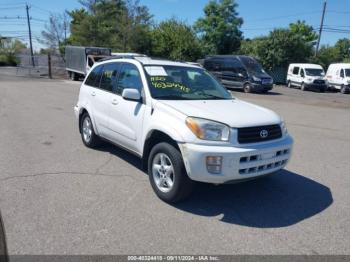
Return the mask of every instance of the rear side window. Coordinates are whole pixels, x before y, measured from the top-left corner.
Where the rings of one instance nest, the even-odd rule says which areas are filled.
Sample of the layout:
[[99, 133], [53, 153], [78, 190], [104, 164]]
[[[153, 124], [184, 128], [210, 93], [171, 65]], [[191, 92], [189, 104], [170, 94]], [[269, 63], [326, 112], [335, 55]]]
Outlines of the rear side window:
[[218, 71], [222, 70], [222, 61], [218, 60], [210, 59], [209, 60], [205, 60], [204, 64], [204, 68], [205, 68], [209, 71]]
[[142, 86], [142, 82], [138, 68], [135, 65], [131, 64], [123, 64], [118, 80], [118, 83], [116, 91], [117, 94], [122, 94], [122, 91], [127, 88], [142, 90], [143, 84]]
[[103, 66], [101, 65], [96, 67], [90, 72], [90, 73], [88, 77], [85, 82], [85, 85], [88, 85], [94, 87], [99, 87], [100, 80], [102, 72], [102, 70]]
[[120, 68], [120, 63], [110, 63], [104, 65], [103, 70], [100, 86], [101, 89], [112, 92], [113, 91], [116, 89], [116, 83], [118, 75]]
[[295, 75], [298, 75], [299, 71], [299, 67], [294, 67], [293, 70], [293, 72], [291, 72]]

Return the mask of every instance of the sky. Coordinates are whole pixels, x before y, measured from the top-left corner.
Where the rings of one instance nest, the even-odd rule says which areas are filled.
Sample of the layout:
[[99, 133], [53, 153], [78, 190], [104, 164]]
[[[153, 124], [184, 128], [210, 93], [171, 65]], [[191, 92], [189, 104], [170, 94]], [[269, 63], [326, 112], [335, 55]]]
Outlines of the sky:
[[[238, 4], [238, 10], [239, 16], [243, 18], [244, 22], [241, 29], [245, 38], [251, 38], [268, 34], [269, 31], [276, 27], [286, 27], [292, 22], [299, 20], [304, 20], [316, 29], [319, 28], [324, 0], [235, 0]], [[175, 17], [192, 25], [199, 17], [203, 16], [203, 9], [209, 0], [140, 0], [141, 4], [146, 5], [154, 16], [154, 21], [159, 22], [172, 17]], [[350, 38], [350, 0], [327, 0], [327, 6], [324, 24], [328, 31], [334, 32], [323, 32], [321, 40], [321, 44], [333, 45], [338, 39], [346, 37]], [[28, 30], [25, 18], [26, 14], [25, 7], [25, 2], [20, 0], [0, 0], [0, 35], [20, 37], [19, 38], [28, 43]], [[62, 13], [66, 10], [82, 7], [77, 0], [28, 0], [29, 10], [34, 40], [33, 45], [36, 50], [43, 46], [37, 40], [43, 29], [50, 12]], [[15, 17], [17, 19], [8, 19]]]

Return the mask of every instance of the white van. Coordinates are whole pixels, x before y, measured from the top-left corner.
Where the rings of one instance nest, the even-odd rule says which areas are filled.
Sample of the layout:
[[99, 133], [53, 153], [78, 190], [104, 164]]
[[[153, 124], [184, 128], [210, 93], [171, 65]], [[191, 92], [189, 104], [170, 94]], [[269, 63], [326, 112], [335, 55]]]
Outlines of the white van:
[[339, 90], [340, 90], [340, 92], [344, 94], [350, 92], [350, 63], [337, 63], [335, 64], [331, 64], [328, 69], [327, 72], [326, 76], [328, 88], [333, 88]]
[[327, 88], [324, 70], [321, 65], [313, 64], [307, 64], [303, 63], [301, 64], [290, 64], [288, 69], [287, 78], [287, 86], [290, 87], [297, 86], [295, 87], [300, 87], [301, 90], [314, 89], [319, 90], [317, 91], [324, 92]]

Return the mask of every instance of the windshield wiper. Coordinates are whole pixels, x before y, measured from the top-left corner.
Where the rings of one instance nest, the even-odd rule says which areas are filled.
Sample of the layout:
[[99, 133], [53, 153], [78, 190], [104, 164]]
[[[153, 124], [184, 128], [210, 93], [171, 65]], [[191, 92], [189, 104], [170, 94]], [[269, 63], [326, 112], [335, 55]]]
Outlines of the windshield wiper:
[[154, 97], [155, 99], [164, 100], [187, 100], [189, 99], [181, 96], [175, 95], [166, 95], [162, 96]]
[[218, 99], [223, 100], [234, 99], [232, 98], [228, 98], [216, 96], [215, 95], [202, 93], [201, 95], [202, 95], [206, 98]]

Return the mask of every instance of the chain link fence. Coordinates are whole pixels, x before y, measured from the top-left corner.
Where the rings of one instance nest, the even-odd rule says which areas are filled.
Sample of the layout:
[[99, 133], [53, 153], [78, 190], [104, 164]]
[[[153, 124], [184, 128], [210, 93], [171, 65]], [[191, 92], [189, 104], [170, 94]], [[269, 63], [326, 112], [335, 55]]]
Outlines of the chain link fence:
[[34, 63], [34, 67], [32, 64], [32, 59], [31, 55], [24, 54], [16, 56], [19, 62], [16, 71], [16, 75], [21, 76], [39, 77], [56, 78], [67, 78], [67, 74], [65, 68], [65, 63], [62, 57], [58, 55], [48, 55], [46, 54], [36, 55], [33, 57]]

